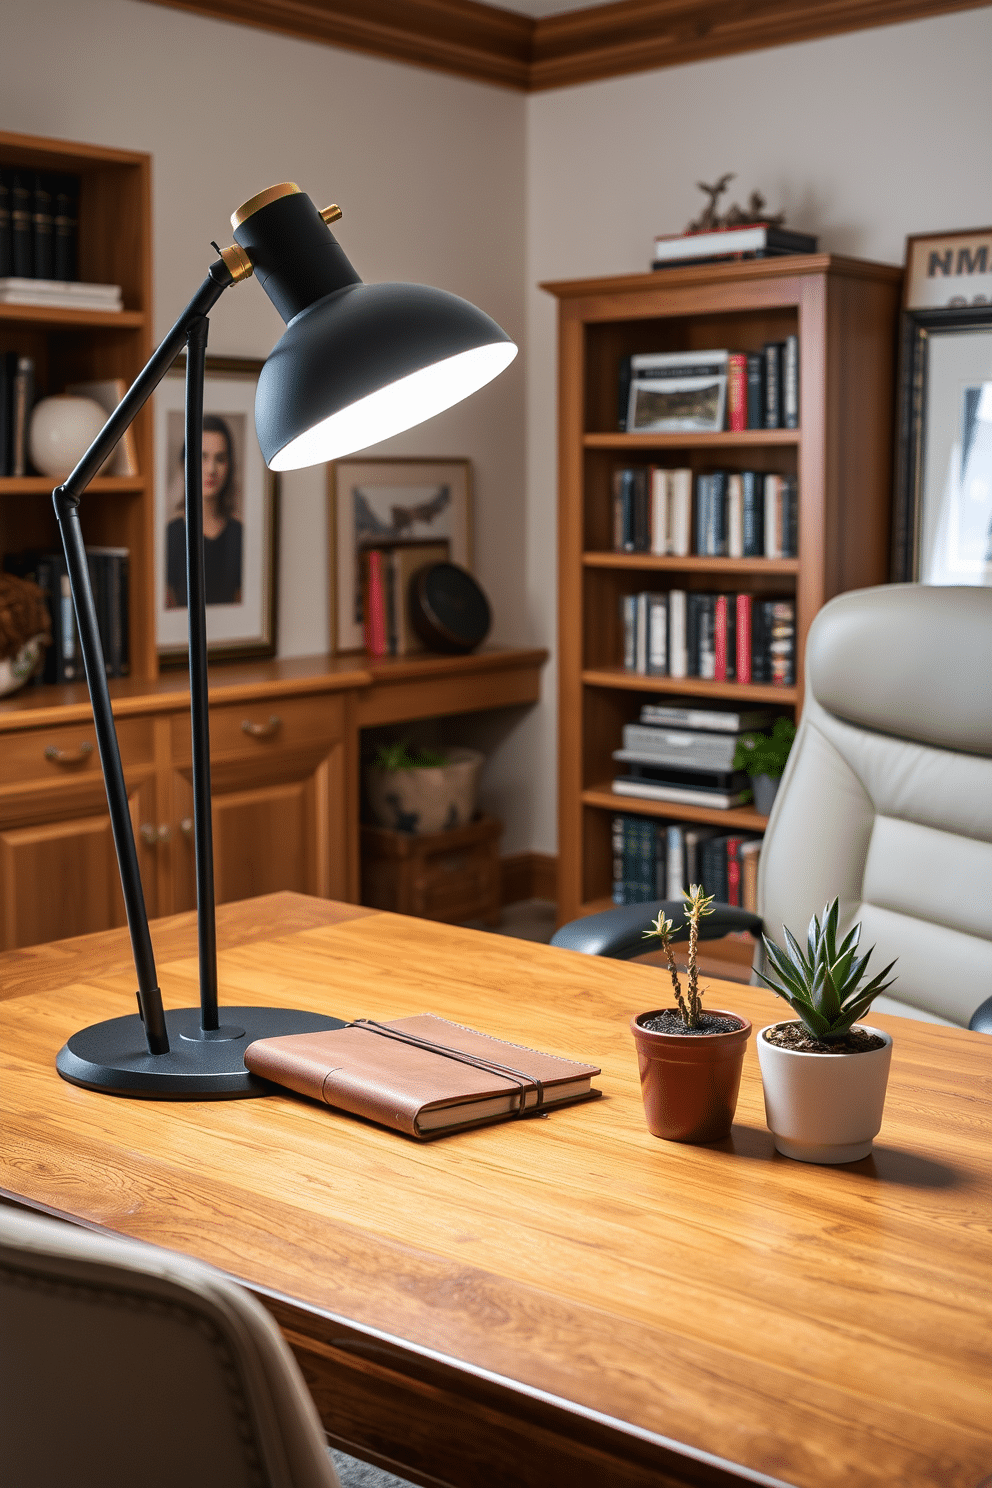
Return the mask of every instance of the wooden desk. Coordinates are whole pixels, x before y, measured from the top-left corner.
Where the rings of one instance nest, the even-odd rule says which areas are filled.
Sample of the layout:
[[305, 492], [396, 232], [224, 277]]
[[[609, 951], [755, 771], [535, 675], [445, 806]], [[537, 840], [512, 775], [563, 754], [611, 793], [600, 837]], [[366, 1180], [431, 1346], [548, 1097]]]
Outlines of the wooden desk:
[[[61, 1082], [53, 1055], [77, 1026], [133, 1008], [133, 975], [120, 931], [0, 956], [5, 1137], [0, 1182], [7, 1195], [85, 1223], [192, 1253], [243, 1279], [272, 1309], [295, 1349], [333, 1442], [429, 1485], [524, 1484], [542, 1488], [752, 1482], [823, 1488], [898, 1484], [974, 1488], [992, 1468], [990, 1283], [991, 1059], [983, 1036], [880, 1016], [896, 1037], [886, 1115], [873, 1157], [845, 1168], [809, 1168], [776, 1155], [764, 1122], [753, 1040], [747, 1054], [737, 1122], [727, 1143], [700, 1149], [655, 1141], [644, 1129], [628, 1018], [664, 996], [655, 970], [581, 957], [547, 947], [286, 894], [220, 909], [221, 998], [323, 1007], [346, 1017], [436, 1011], [521, 1042], [602, 1063], [604, 1100], [535, 1121], [491, 1127], [420, 1145], [284, 1093], [248, 1102], [167, 1106], [105, 1097]], [[153, 931], [166, 1004], [195, 1001], [196, 963], [192, 916], [160, 922]], [[761, 1026], [783, 1007], [755, 988], [715, 986], [708, 1001], [737, 1008]]]

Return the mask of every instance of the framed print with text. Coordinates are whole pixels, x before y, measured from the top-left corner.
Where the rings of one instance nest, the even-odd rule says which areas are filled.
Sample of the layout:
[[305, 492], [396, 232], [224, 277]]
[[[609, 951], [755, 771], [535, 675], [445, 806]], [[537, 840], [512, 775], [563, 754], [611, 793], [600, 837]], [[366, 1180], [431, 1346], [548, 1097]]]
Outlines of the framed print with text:
[[[254, 398], [262, 360], [207, 356], [204, 400], [203, 483], [207, 650], [211, 661], [270, 657], [275, 654], [278, 505], [278, 479], [266, 468], [255, 433]], [[180, 357], [155, 394], [155, 450], [156, 500], [155, 565], [156, 638], [161, 664], [183, 664], [187, 656], [188, 634], [186, 606], [184, 437], [185, 433], [185, 359]]]
[[333, 462], [328, 469], [332, 646], [335, 651], [361, 650], [364, 645], [361, 574], [363, 548], [447, 542], [448, 560], [470, 570], [472, 566], [471, 498], [471, 462], [461, 459], [348, 459]]
[[909, 311], [904, 315], [900, 415], [894, 531], [893, 578], [937, 585], [992, 585], [992, 306], [970, 306], [953, 310]]

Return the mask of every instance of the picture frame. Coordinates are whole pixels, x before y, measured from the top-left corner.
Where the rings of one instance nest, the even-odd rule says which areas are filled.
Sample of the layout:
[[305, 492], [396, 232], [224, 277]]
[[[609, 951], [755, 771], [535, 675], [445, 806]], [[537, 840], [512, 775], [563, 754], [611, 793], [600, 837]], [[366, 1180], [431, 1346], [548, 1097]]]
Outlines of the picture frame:
[[[276, 649], [279, 489], [278, 479], [266, 466], [255, 434], [254, 407], [256, 386], [263, 360], [209, 355], [206, 360], [204, 395], [204, 479], [208, 655], [210, 662], [273, 657]], [[158, 656], [162, 667], [184, 664], [189, 650], [185, 594], [184, 473], [182, 463], [185, 428], [185, 355], [179, 357], [160, 385], [155, 397], [155, 609]], [[229, 473], [214, 499], [211, 519], [211, 479], [224, 481], [224, 469]]]
[[390, 546], [447, 540], [451, 562], [472, 570], [472, 469], [468, 459], [404, 458], [342, 459], [328, 466], [331, 645], [333, 652], [360, 651], [364, 646], [361, 600], [361, 552], [382, 543]]
[[992, 585], [992, 305], [909, 311], [903, 314], [900, 361], [900, 396], [893, 531], [892, 576], [895, 581], [945, 585]]
[[992, 226], [980, 229], [958, 230], [943, 233], [910, 235], [907, 239], [903, 305], [905, 310], [957, 309], [969, 306], [980, 307], [992, 304]]

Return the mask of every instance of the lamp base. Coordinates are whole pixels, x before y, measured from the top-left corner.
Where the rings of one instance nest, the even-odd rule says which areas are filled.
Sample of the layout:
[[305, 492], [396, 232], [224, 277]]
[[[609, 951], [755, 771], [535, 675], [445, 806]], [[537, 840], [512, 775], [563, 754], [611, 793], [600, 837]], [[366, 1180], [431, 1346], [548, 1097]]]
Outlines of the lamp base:
[[244, 1052], [253, 1041], [262, 1038], [325, 1031], [346, 1026], [341, 1018], [276, 1007], [220, 1007], [221, 1028], [204, 1033], [200, 1028], [200, 1008], [173, 1009], [165, 1012], [171, 1052], [159, 1055], [149, 1054], [143, 1023], [138, 1015], [125, 1016], [90, 1026], [72, 1035], [56, 1057], [56, 1069], [63, 1078], [76, 1085], [126, 1097], [169, 1100], [229, 1099], [263, 1096], [272, 1092], [272, 1085], [252, 1075], [244, 1066]]

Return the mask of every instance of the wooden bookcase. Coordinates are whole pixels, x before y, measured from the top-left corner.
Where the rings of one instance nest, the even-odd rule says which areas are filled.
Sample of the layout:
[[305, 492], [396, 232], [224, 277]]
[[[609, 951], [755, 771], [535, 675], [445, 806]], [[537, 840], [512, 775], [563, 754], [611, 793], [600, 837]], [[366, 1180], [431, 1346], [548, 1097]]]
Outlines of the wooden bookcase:
[[[82, 281], [121, 284], [125, 309], [117, 313], [0, 305], [0, 349], [31, 356], [35, 362], [36, 398], [61, 392], [72, 382], [122, 377], [129, 386], [151, 353], [151, 272], [150, 159], [148, 155], [0, 132], [0, 165], [74, 174], [80, 178], [78, 274]], [[129, 648], [132, 677], [152, 680], [157, 674], [153, 603], [153, 543], [152, 417], [149, 403], [133, 424], [139, 471], [138, 477], [96, 477], [82, 498], [79, 515], [87, 544], [125, 546], [130, 550]], [[52, 477], [31, 475], [23, 478], [0, 478], [0, 554], [31, 548], [58, 550], [61, 544], [51, 500]]]
[[[722, 811], [642, 801], [612, 793], [613, 751], [648, 697], [665, 694], [771, 702], [798, 712], [803, 693], [803, 652], [806, 633], [817, 610], [836, 593], [887, 579], [896, 329], [902, 273], [898, 268], [822, 254], [741, 263], [680, 268], [629, 277], [543, 284], [559, 301], [559, 915], [562, 922], [609, 906], [612, 874], [611, 819], [618, 812], [761, 831], [767, 820], [750, 808]], [[612, 479], [615, 468], [643, 462], [708, 469], [755, 469], [799, 478], [799, 557], [781, 560], [659, 556], [612, 552]], [[648, 587], [793, 595], [796, 603], [796, 685], [787, 687], [639, 676], [622, 671], [621, 597]], [[800, 428], [700, 434], [629, 434], [617, 432], [617, 392], [621, 358], [633, 353], [720, 348], [749, 352], [792, 333], [799, 337]]]

